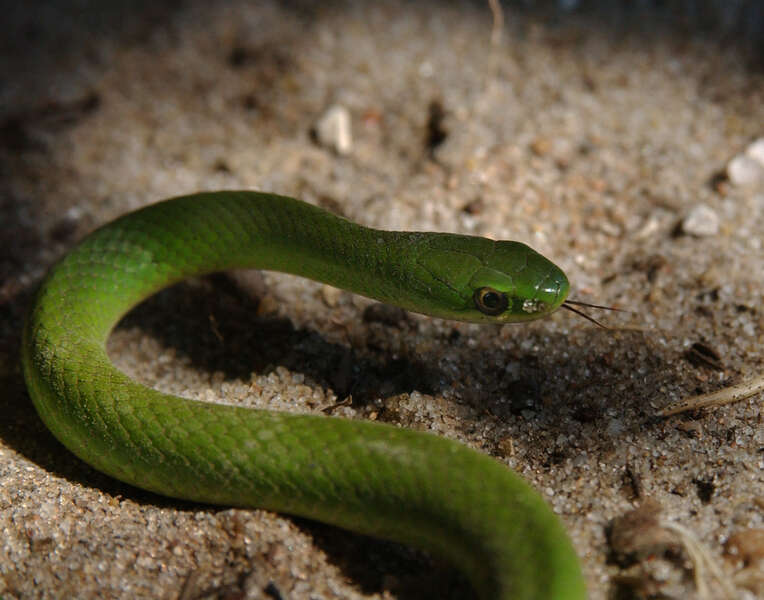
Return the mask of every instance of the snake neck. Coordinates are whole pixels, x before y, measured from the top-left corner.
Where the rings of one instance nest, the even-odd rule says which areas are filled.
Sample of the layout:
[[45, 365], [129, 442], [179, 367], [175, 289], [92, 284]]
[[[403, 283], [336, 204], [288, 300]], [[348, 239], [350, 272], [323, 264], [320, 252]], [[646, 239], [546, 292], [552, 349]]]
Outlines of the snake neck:
[[410, 308], [420, 306], [428, 284], [416, 269], [416, 255], [424, 234], [369, 229], [295, 199], [257, 192], [215, 192], [171, 199], [145, 208], [117, 220], [94, 232], [53, 269], [38, 293], [37, 309], [51, 314], [32, 315], [31, 322], [52, 322], [52, 312], [69, 315], [68, 323], [79, 323], [81, 336], [103, 344], [118, 320], [135, 305], [160, 289], [189, 277], [235, 268], [255, 268], [285, 272], [309, 278], [372, 298]]

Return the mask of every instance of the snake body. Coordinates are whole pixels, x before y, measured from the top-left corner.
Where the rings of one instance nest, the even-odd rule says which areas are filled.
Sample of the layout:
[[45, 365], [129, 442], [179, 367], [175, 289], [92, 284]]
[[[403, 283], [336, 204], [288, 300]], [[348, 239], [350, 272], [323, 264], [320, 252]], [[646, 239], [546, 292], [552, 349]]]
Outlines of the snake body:
[[125, 482], [167, 496], [208, 503], [261, 508], [311, 518], [368, 535], [395, 540], [429, 550], [463, 569], [482, 599], [584, 599], [583, 577], [573, 548], [559, 520], [536, 492], [497, 460], [441, 437], [380, 424], [321, 416], [286, 414], [188, 400], [152, 390], [128, 378], [111, 364], [104, 347], [112, 328], [127, 311], [157, 290], [188, 277], [232, 268], [249, 267], [290, 272], [432, 316], [482, 322], [509, 322], [541, 317], [558, 308], [569, 292], [566, 276], [545, 258], [520, 243], [438, 233], [390, 232], [366, 228], [295, 199], [256, 192], [215, 192], [170, 199], [126, 215], [92, 233], [53, 268], [42, 283], [25, 324], [22, 347], [23, 371], [30, 395], [43, 422], [68, 449], [95, 468]]

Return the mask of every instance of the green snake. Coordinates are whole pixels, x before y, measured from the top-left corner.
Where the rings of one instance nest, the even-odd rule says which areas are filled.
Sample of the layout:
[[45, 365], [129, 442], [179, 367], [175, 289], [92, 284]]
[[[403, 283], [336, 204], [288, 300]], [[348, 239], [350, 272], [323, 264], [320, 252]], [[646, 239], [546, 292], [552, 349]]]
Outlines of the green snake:
[[43, 422], [68, 449], [96, 469], [125, 482], [162, 495], [199, 502], [266, 509], [306, 517], [369, 535], [393, 540], [428, 550], [462, 569], [482, 599], [555, 600], [586, 598], [579, 562], [562, 524], [536, 491], [498, 461], [449, 439], [377, 423], [314, 415], [287, 414], [190, 400], [154, 391], [134, 381], [113, 366], [104, 347], [112, 329], [125, 313], [151, 294], [184, 278], [234, 268], [255, 268], [293, 273], [430, 316], [474, 322], [505, 323], [542, 318], [563, 305], [570, 287], [562, 270], [522, 243], [443, 233], [399, 232], [367, 228], [295, 199], [266, 193], [226, 191], [172, 198], [130, 213], [93, 232], [52, 268], [38, 290], [24, 328], [21, 357], [29, 394]]

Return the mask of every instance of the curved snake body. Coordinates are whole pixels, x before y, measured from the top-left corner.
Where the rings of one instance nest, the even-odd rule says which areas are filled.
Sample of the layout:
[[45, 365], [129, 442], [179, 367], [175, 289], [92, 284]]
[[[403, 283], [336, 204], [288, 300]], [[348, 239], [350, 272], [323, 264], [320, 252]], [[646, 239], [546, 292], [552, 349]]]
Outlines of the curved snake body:
[[188, 277], [231, 268], [253, 267], [294, 273], [432, 316], [483, 322], [505, 322], [538, 318], [556, 309], [567, 296], [568, 280], [553, 264], [523, 244], [447, 234], [378, 231], [365, 228], [292, 198], [253, 192], [217, 192], [174, 198], [126, 215], [92, 233], [53, 268], [40, 287], [23, 331], [22, 362], [29, 393], [42, 420], [66, 447], [95, 468], [125, 482], [167, 496], [208, 503], [261, 508], [312, 518], [351, 530], [418, 546], [441, 556], [463, 569], [483, 599], [584, 599], [585, 591], [576, 556], [560, 522], [536, 492], [498, 461], [450, 440], [386, 425], [319, 416], [286, 414], [192, 401], [146, 388], [114, 368], [104, 346], [115, 323], [137, 303], [160, 289]]

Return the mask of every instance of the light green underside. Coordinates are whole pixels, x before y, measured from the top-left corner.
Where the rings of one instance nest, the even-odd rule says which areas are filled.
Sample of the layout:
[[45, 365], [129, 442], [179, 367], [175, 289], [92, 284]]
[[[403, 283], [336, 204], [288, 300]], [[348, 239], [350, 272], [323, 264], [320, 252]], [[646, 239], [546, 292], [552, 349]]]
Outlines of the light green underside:
[[584, 599], [585, 593], [577, 558], [560, 522], [536, 492], [499, 462], [457, 443], [439, 437], [379, 424], [327, 417], [285, 414], [203, 403], [163, 394], [135, 383], [112, 366], [103, 347], [112, 328], [131, 307], [163, 287], [192, 275], [245, 266], [295, 273], [414, 310], [438, 316], [452, 316], [426, 297], [429, 285], [410, 258], [422, 244], [493, 244], [471, 238], [385, 232], [364, 228], [294, 199], [252, 192], [220, 192], [173, 199], [123, 217], [90, 235], [57, 265], [42, 284], [25, 327], [22, 351], [24, 373], [30, 395], [43, 421], [65, 446], [96, 469], [136, 486], [171, 497], [234, 506], [259, 507], [315, 519], [358, 532], [412, 544], [442, 556], [465, 572], [483, 599]]

